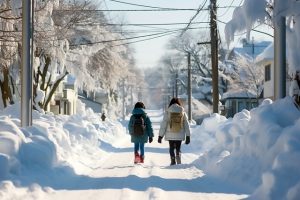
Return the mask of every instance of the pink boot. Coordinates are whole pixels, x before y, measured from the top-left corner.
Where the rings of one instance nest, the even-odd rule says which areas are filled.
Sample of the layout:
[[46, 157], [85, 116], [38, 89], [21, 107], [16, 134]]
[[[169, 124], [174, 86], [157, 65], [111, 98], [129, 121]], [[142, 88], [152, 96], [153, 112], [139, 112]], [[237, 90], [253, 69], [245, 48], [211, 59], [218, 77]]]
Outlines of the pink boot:
[[134, 160], [134, 164], [136, 164], [140, 162], [140, 156], [138, 152], [135, 152], [134, 157], [135, 155]]
[[140, 163], [144, 163], [144, 156], [141, 155], [140, 158]]

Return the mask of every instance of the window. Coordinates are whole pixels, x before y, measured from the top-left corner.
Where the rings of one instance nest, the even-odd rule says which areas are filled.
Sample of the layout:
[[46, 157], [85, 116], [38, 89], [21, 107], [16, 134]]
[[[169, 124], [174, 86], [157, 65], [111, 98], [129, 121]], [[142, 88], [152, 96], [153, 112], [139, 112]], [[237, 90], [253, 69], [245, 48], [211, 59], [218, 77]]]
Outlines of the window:
[[251, 105], [252, 108], [258, 107], [258, 102], [256, 100], [255, 102], [251, 102], [252, 107]]
[[271, 79], [271, 65], [269, 64], [270, 65], [266, 65], [265, 68], [265, 82], [268, 81], [272, 80]]
[[246, 104], [246, 108], [247, 110], [251, 110], [252, 106], [251, 108], [251, 102], [247, 101]]
[[238, 108], [237, 112], [240, 112], [247, 107], [244, 106], [246, 106], [244, 102], [242, 101], [238, 101]]

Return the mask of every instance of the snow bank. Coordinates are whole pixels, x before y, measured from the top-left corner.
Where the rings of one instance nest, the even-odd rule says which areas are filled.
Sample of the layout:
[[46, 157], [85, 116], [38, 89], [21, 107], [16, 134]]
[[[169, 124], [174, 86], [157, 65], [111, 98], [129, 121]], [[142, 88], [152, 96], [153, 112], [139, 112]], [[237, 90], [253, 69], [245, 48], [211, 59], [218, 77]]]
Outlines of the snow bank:
[[215, 132], [218, 126], [219, 125], [223, 123], [226, 119], [225, 117], [216, 114], [212, 114], [211, 117], [205, 118], [203, 121], [201, 126], [194, 126], [192, 129], [192, 136], [191, 145], [190, 145], [193, 149], [194, 153], [197, 153], [201, 154], [208, 151], [213, 147], [216, 145]]
[[10, 106], [0, 113], [0, 180], [6, 179], [13, 175], [18, 175], [23, 168], [46, 169], [52, 169], [64, 165], [68, 165], [74, 167], [79, 161], [76, 159], [78, 154], [88, 154], [94, 151], [99, 160], [104, 153], [104, 149], [100, 147], [107, 143], [114, 144], [121, 134], [125, 134], [126, 130], [122, 124], [108, 119], [104, 122], [102, 122], [99, 114], [94, 113], [89, 109], [85, 109], [84, 105], [79, 106], [80, 114], [71, 116], [57, 115], [57, 116], [50, 113], [46, 114], [42, 114], [35, 111], [33, 113], [33, 123], [32, 127], [20, 128], [20, 104], [16, 104]]
[[299, 189], [300, 183], [300, 137], [299, 133], [300, 127], [300, 113], [293, 104], [293, 100], [289, 97], [287, 97], [274, 103], [269, 99], [264, 101], [259, 107], [250, 111], [244, 110], [236, 115], [231, 119], [225, 120], [221, 123], [214, 119], [217, 116], [213, 116], [209, 119], [201, 127], [207, 130], [210, 130], [216, 141], [215, 146], [197, 159], [195, 163], [208, 174], [227, 180], [236, 184], [237, 186], [242, 187], [250, 192], [254, 192], [251, 199], [299, 199], [300, 195]]
[[[245, 110], [228, 119], [217, 114], [213, 114], [209, 117], [204, 119], [201, 126], [192, 125], [192, 136], [190, 150], [201, 155], [192, 163], [202, 169], [209, 176], [214, 176], [224, 180], [231, 184], [235, 184], [242, 189], [252, 193], [250, 199], [286, 199], [290, 200], [299, 199], [300, 195], [300, 137], [299, 133], [300, 127], [300, 113], [294, 105], [291, 96], [274, 102], [269, 99], [264, 100], [260, 106], [250, 111]], [[86, 172], [87, 167], [97, 165], [97, 161], [104, 157], [106, 153], [114, 150], [114, 144], [124, 137], [126, 131], [121, 122], [109, 120], [102, 122], [99, 114], [95, 114], [89, 109], [79, 106], [78, 115], [68, 116], [48, 114], [33, 113], [33, 127], [20, 128], [19, 111], [19, 104], [7, 108], [0, 115], [0, 181], [0, 198], [6, 194], [5, 190], [13, 191], [14, 187], [18, 185], [18, 177], [25, 171], [27, 176], [46, 173], [38, 169], [48, 170], [57, 169], [66, 165], [77, 173]], [[33, 186], [37, 191], [41, 190]]]

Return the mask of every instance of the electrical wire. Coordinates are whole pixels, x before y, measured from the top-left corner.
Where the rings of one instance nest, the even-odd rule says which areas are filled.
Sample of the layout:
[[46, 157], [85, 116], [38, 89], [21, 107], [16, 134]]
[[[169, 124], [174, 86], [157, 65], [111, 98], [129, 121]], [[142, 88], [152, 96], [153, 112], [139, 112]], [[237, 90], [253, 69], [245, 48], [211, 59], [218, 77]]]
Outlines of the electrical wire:
[[208, 0], [205, 0], [205, 1], [202, 5], [200, 4], [199, 8], [198, 8], [196, 13], [194, 15], [190, 20], [186, 27], [185, 28], [181, 33], [180, 36], [181, 36], [185, 33], [187, 29], [195, 18], [197, 16], [201, 10], [204, 10], [204, 7], [207, 1]]
[[[273, 38], [274, 36], [266, 32], [260, 31], [255, 29], [260, 26], [262, 25], [260, 24], [256, 26], [251, 29], [252, 31], [257, 32], [263, 34], [264, 34]], [[219, 22], [224, 24], [228, 24], [227, 23], [220, 20], [216, 20]], [[242, 35], [248, 32], [244, 32], [237, 35]]]
[[176, 33], [178, 32], [174, 32], [170, 33], [164, 34], [158, 36], [152, 37], [146, 39], [138, 40], [130, 42], [119, 44], [114, 45], [110, 45], [110, 47], [121, 46], [135, 43], [142, 42], [150, 40], [155, 39], [166, 36], [171, 35]]
[[[152, 32], [153, 33], [161, 33], [161, 30], [122, 30], [118, 31], [109, 31], [109, 33], [148, 33], [146, 32], [150, 33]], [[189, 30], [198, 29], [209, 29], [209, 27], [205, 26], [207, 27], [202, 26], [204, 27], [190, 27]], [[166, 29], [169, 31], [177, 30], [179, 29]]]
[[[92, 24], [104, 26], [166, 26], [179, 25], [183, 25], [188, 24], [188, 23], [180, 22], [176, 23], [130, 23], [126, 24], [106, 23], [105, 24], [99, 23], [93, 23], [87, 24], [88, 25]], [[209, 24], [209, 22], [193, 22], [191, 23], [189, 24]], [[80, 23], [79, 25], [81, 25]], [[85, 24], [83, 24], [85, 25], [87, 25]]]
[[[173, 9], [175, 8], [171, 8], [159, 7], [151, 6], [138, 4], [130, 3], [122, 1], [114, 0], [109, 0], [111, 1], [123, 4], [131, 5], [141, 7], [151, 8], [160, 9]], [[192, 10], [196, 10], [198, 9], [194, 9]]]
[[136, 36], [128, 38], [113, 39], [111, 40], [105, 40], [94, 42], [88, 42], [79, 44], [69, 45], [72, 46], [76, 46], [89, 45], [93, 44], [106, 43], [119, 41], [128, 40], [140, 38], [145, 37], [155, 36], [168, 33], [177, 32], [180, 30], [175, 30], [173, 31], [169, 31], [158, 33], [150, 34], [146, 35]]
[[[134, 41], [130, 42], [122, 43], [123, 44], [110, 45], [110, 47], [117, 46], [125, 45], [140, 42], [150, 40], [158, 38], [169, 35], [177, 33], [183, 29], [176, 29], [178, 30], [167, 31], [154, 34], [144, 35], [127, 38], [116, 39], [112, 40], [107, 40], [94, 42], [90, 42], [79, 44], [71, 44], [68, 46], [77, 46], [90, 45], [102, 43], [106, 43], [122, 41], [127, 40], [136, 39], [144, 37], [150, 37], [150, 38], [139, 40]], [[208, 29], [210, 27], [198, 27], [200, 28], [204, 28]], [[197, 28], [189, 28], [192, 29], [199, 29]]]
[[76, 11], [85, 12], [123, 12], [121, 11], [130, 12], [138, 12], [151, 11], [149, 12], [158, 11], [195, 11], [198, 9], [189, 9], [175, 8], [172, 8], [168, 9], [101, 9], [85, 10], [76, 10], [62, 9], [58, 9], [54, 11], [69, 12], [78, 12]]
[[241, 0], [238, 6], [239, 8], [241, 6], [244, 0]]
[[[219, 18], [225, 15], [226, 15], [230, 8], [231, 7], [228, 7], [223, 14], [222, 14], [216, 17], [218, 17]], [[230, 6], [232, 6], [235, 0], [232, 0]]]
[[[62, 9], [53, 10], [56, 12], [123, 12], [121, 11], [128, 12], [141, 12], [148, 11], [152, 12], [161, 11], [197, 11], [197, 13], [199, 9], [195, 9], [185, 8], [187, 9], [181, 8], [169, 8], [167, 9], [92, 9], [80, 10]], [[224, 6], [220, 7], [218, 7], [216, 8], [223, 9], [228, 8], [229, 6]], [[199, 12], [202, 11], [206, 11], [210, 9], [208, 8], [202, 8]], [[231, 6], [229, 7], [231, 8], [235, 8], [239, 6]]]
[[[158, 38], [174, 34], [177, 32], [173, 32], [175, 33], [170, 33], [164, 34], [157, 36], [145, 39], [139, 40], [134, 41], [120, 44], [115, 45], [111, 45], [110, 47], [119, 46], [130, 44], [141, 42], [142, 42]], [[205, 27], [208, 29], [209, 29], [209, 27]]]

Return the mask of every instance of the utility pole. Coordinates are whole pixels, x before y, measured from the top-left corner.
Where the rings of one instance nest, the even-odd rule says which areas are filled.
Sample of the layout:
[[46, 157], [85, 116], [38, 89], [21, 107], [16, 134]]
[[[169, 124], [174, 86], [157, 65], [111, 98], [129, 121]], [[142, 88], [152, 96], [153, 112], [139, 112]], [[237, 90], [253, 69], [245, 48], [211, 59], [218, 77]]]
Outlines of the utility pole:
[[189, 51], [188, 53], [188, 119], [191, 123], [192, 117], [192, 107], [191, 109], [192, 105], [191, 100], [192, 97], [191, 92], [192, 94], [191, 81], [191, 58], [190, 60], [191, 56]]
[[274, 24], [274, 100], [281, 99], [279, 98], [284, 98], [286, 95], [286, 18], [283, 16], [278, 16], [277, 19]]
[[175, 76], [175, 97], [178, 98], [178, 71], [176, 71]]
[[22, 57], [21, 80], [21, 126], [24, 127], [31, 126], [32, 124], [32, 65], [30, 53], [34, 52], [31, 52], [30, 43], [30, 38], [32, 34], [31, 15], [31, 6], [32, 0], [22, 0]]
[[217, 13], [216, 0], [210, 0], [210, 13], [211, 17], [210, 21], [210, 25], [211, 45], [211, 55], [212, 71], [212, 75], [213, 103], [213, 111], [214, 113], [218, 113], [219, 109], [219, 100], [218, 81], [218, 36], [216, 16]]
[[125, 78], [123, 78], [122, 83], [122, 90], [123, 96], [122, 111], [122, 117], [124, 121], [125, 119]]

